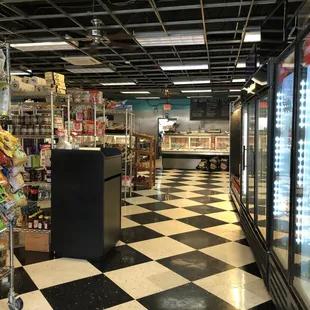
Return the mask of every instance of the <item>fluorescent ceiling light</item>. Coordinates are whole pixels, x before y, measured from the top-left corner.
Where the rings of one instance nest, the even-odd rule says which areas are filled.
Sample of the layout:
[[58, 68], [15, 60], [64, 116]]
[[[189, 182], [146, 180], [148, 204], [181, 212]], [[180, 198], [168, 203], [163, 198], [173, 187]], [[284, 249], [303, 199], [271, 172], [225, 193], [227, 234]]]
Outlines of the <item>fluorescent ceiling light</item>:
[[148, 91], [121, 91], [122, 94], [150, 94], [150, 92]]
[[238, 89], [230, 89], [229, 92], [240, 92], [242, 90]]
[[260, 42], [261, 40], [261, 32], [259, 31], [248, 31], [250, 32], [246, 32], [244, 40], [244, 42]]
[[187, 32], [188, 31], [176, 31], [174, 32], [169, 32], [168, 35], [162, 32], [135, 33], [135, 37], [139, 43], [143, 46], [164, 46], [195, 45], [205, 45], [204, 36], [202, 31], [195, 32], [191, 31]]
[[235, 83], [245, 82], [247, 80], [244, 78], [240, 78], [238, 79], [233, 79], [232, 82]]
[[30, 75], [32, 72], [32, 70], [28, 69], [30, 70], [21, 71], [23, 70], [13, 70], [9, 73], [12, 75], [18, 76], [19, 75]]
[[176, 62], [172, 62], [168, 63], [161, 63], [159, 64], [163, 71], [168, 71], [187, 70], [199, 70], [208, 69], [208, 64], [200, 62], [182, 62], [184, 63]]
[[213, 96], [187, 96], [187, 98], [191, 99], [192, 98], [209, 98]]
[[[73, 50], [77, 48], [65, 41], [61, 41], [59, 42], [38, 42], [26, 43], [10, 44], [10, 46], [16, 49], [27, 52], [34, 51], [45, 51], [66, 50]], [[78, 46], [78, 43], [74, 41], [73, 44], [77, 46]]]
[[196, 89], [198, 90], [181, 90], [182, 93], [207, 93], [213, 91], [209, 89], [207, 91], [206, 89], [202, 90]]
[[156, 100], [161, 98], [159, 97], [136, 97], [136, 99], [141, 100]]
[[234, 98], [239, 98], [241, 96], [237, 95], [230, 95], [227, 97]]
[[224, 92], [228, 92], [227, 88], [226, 90], [214, 90], [213, 92], [219, 93]]
[[100, 83], [101, 85], [106, 86], [123, 86], [136, 85], [136, 83], [132, 81], [125, 81], [123, 82], [108, 82]]
[[71, 72], [74, 73], [81, 73], [79, 74], [88, 73], [110, 73], [115, 71], [108, 67], [86, 68], [76, 67], [66, 67], [66, 70]]
[[210, 82], [210, 80], [176, 80], [172, 82], [175, 84], [173, 85], [179, 85], [194, 84], [209, 84]]
[[236, 69], [237, 68], [246, 68], [246, 63], [244, 62], [241, 62], [237, 63]]
[[61, 57], [61, 59], [62, 59], [69, 63], [73, 65], [79, 66], [83, 66], [83, 65], [87, 66], [88, 65], [92, 65], [101, 64], [101, 62], [100, 62], [94, 58], [89, 56], [74, 56], [72, 57]]

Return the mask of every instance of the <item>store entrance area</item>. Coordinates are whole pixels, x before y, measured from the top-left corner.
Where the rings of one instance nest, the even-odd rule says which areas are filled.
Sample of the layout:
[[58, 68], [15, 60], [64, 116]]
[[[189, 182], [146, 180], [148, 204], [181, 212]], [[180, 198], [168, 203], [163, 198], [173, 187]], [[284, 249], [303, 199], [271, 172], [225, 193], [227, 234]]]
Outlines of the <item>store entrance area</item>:
[[[26, 309], [54, 310], [58, 309], [91, 310], [99, 309], [112, 310], [140, 310], [144, 309], [161, 310], [175, 309], [182, 310], [194, 309], [198, 310], [275, 309], [262, 279], [251, 250], [239, 223], [239, 219], [229, 198], [229, 172], [184, 171], [178, 170], [157, 170], [155, 186], [151, 189], [134, 191], [131, 198], [122, 201], [122, 225], [121, 238], [116, 247], [100, 262], [96, 262], [59, 257], [55, 259], [46, 253], [25, 252], [23, 248], [15, 248], [16, 289], [21, 295]], [[3, 284], [0, 288], [0, 309], [7, 309], [7, 288]]]

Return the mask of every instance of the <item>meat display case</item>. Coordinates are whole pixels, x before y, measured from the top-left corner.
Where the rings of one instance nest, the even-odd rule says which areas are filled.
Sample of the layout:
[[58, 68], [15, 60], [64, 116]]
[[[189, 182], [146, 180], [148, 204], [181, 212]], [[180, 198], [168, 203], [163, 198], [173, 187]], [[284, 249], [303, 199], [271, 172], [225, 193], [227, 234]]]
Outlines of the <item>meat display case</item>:
[[218, 156], [225, 157], [229, 156], [230, 135], [226, 134], [165, 134], [163, 139], [162, 148], [163, 169], [195, 169], [200, 160], [207, 157]]

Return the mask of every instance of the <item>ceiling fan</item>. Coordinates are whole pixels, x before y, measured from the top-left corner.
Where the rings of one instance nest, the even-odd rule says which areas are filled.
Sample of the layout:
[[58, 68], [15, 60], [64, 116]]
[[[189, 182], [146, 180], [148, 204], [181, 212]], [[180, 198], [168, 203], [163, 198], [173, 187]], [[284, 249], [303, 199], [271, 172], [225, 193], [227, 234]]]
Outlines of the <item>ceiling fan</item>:
[[102, 20], [101, 20], [97, 18], [93, 18], [91, 21], [93, 28], [89, 30], [87, 35], [86, 38], [87, 41], [91, 41], [90, 45], [90, 50], [94, 53], [101, 44], [105, 44], [111, 47], [119, 47], [125, 49], [132, 49], [135, 47], [132, 45], [118, 40], [126, 40], [131, 39], [129, 35], [125, 33], [120, 33], [113, 35], [107, 35], [101, 28], [103, 24]]

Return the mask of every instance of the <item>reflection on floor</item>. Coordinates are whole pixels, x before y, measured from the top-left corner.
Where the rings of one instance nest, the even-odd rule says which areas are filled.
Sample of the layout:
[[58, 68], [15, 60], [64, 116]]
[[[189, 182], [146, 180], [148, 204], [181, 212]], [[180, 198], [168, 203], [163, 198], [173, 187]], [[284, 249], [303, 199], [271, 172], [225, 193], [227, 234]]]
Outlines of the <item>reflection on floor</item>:
[[[260, 275], [252, 253], [239, 224], [239, 220], [229, 200], [228, 191], [228, 174], [223, 172], [213, 173], [190, 171], [169, 170], [157, 172], [156, 185], [152, 190], [135, 191], [133, 197], [123, 201], [122, 214], [122, 235], [117, 247], [101, 263], [63, 258], [52, 260], [49, 255], [26, 253], [22, 248], [15, 251], [16, 261], [16, 289], [23, 297], [26, 310], [67, 310], [90, 310], [101, 309], [118, 310], [167, 309], [192, 310], [274, 309]], [[0, 309], [6, 309], [5, 300], [8, 291], [6, 286], [2, 285], [0, 291], [1, 296]]]

